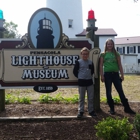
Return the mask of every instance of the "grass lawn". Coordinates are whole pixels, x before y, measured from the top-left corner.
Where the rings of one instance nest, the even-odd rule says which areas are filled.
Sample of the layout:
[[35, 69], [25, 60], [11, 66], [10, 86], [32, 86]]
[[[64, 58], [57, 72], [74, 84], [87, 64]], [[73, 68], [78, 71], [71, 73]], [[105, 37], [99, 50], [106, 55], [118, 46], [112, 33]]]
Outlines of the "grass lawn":
[[[125, 80], [123, 82], [123, 86], [124, 92], [129, 101], [140, 101], [140, 75], [125, 75]], [[40, 95], [42, 95], [42, 93], [38, 93], [36, 92], [32, 89], [7, 89], [5, 90], [6, 94], [10, 94], [9, 93], [15, 96], [24, 97], [26, 96], [27, 97], [31, 98], [31, 100], [35, 100], [39, 98]], [[60, 93], [63, 95], [61, 96], [66, 96], [71, 97], [72, 94], [78, 94], [78, 89], [76, 88], [59, 88], [56, 92], [50, 93], [52, 96], [57, 94]], [[100, 86], [100, 92], [101, 98], [104, 97], [106, 97], [105, 92], [104, 82], [103, 84], [101, 81]], [[114, 97], [118, 97], [118, 94], [115, 89], [113, 85], [112, 88], [113, 86], [112, 91], [113, 98]]]
[[[140, 75], [125, 75], [124, 80], [122, 83], [124, 92], [129, 101], [140, 101]], [[105, 97], [105, 92], [106, 94], [105, 90], [104, 83], [102, 83], [100, 84], [101, 90], [100, 88], [101, 92], [100, 90], [101, 97]], [[115, 88], [114, 89], [114, 84], [112, 87], [112, 94], [114, 97], [119, 95], [118, 94]]]

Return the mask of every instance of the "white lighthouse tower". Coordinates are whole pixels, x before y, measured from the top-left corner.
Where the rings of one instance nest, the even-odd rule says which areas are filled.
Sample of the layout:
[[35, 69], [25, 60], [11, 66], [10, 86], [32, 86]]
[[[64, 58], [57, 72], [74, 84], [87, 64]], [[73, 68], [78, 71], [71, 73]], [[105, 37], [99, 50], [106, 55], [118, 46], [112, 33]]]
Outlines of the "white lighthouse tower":
[[76, 38], [76, 34], [78, 34], [82, 32], [83, 30], [83, 24], [82, 7], [82, 0], [47, 0], [47, 8], [49, 8], [53, 10], [55, 12], [56, 12], [60, 19], [62, 24], [63, 32], [66, 35], [70, 38]]

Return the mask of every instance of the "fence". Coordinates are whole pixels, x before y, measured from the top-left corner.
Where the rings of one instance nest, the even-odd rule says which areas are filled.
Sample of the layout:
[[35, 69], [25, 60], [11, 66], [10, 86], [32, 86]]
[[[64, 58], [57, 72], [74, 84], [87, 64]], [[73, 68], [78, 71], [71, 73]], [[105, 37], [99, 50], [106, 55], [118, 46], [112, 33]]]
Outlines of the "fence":
[[124, 74], [125, 73], [140, 73], [140, 63], [138, 64], [133, 64], [129, 65], [131, 64], [126, 64], [122, 65], [123, 67]]

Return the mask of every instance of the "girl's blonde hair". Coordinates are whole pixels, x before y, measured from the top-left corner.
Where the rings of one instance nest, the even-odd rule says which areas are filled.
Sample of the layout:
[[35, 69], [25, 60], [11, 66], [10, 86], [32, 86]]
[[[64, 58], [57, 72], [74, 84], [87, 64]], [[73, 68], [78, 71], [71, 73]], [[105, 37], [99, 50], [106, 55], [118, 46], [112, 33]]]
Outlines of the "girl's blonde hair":
[[105, 43], [104, 52], [104, 54], [107, 50], [107, 45], [108, 41], [111, 41], [113, 43], [113, 47], [112, 52], [116, 52], [115, 45], [114, 41], [110, 38], [108, 38]]
[[111, 41], [113, 43], [113, 47], [112, 51], [115, 55], [115, 56], [117, 60], [117, 52], [115, 48], [115, 44], [113, 40], [114, 39], [108, 38], [105, 43], [104, 51], [104, 55], [107, 51], [107, 45], [108, 41]]

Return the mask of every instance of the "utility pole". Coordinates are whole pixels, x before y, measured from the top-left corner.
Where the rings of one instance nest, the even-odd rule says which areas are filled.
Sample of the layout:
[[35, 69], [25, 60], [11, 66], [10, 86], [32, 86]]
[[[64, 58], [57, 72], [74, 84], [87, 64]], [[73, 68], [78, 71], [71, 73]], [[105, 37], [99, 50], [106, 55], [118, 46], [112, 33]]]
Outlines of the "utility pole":
[[[0, 112], [5, 110], [5, 89], [0, 89]], [[3, 12], [4, 11], [0, 10], [0, 39], [3, 38], [3, 32], [5, 31], [5, 27], [4, 29], [3, 24], [5, 20], [3, 18]], [[0, 57], [2, 55], [0, 51]]]
[[[96, 27], [95, 26], [96, 18], [95, 20], [94, 12], [95, 11], [91, 10], [88, 12], [88, 20], [87, 18], [88, 27], [86, 29], [87, 33], [88, 32], [86, 36], [86, 37], [91, 39], [94, 43], [94, 49], [95, 47], [99, 48], [99, 36], [97, 35], [95, 35], [95, 30], [96, 32], [98, 28]], [[98, 72], [97, 75], [97, 79], [96, 77], [94, 78], [95, 82], [94, 87], [94, 107], [96, 111], [99, 111], [100, 109], [100, 82], [99, 67], [99, 63], [97, 67]]]

